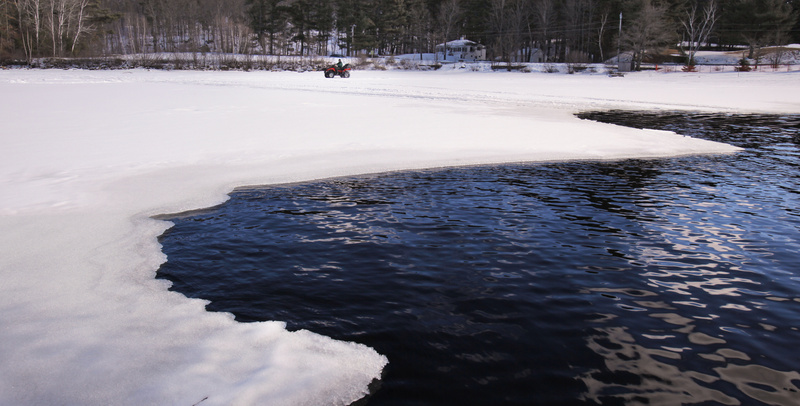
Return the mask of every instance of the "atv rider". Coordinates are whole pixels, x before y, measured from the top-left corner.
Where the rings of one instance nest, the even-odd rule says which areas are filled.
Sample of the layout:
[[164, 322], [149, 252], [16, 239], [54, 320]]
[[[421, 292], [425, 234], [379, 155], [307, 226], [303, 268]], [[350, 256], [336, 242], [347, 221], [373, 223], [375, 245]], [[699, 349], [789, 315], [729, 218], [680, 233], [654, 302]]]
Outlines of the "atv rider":
[[339, 59], [337, 65], [336, 63], [337, 69], [338, 71], [342, 71], [344, 65], [341, 59]]

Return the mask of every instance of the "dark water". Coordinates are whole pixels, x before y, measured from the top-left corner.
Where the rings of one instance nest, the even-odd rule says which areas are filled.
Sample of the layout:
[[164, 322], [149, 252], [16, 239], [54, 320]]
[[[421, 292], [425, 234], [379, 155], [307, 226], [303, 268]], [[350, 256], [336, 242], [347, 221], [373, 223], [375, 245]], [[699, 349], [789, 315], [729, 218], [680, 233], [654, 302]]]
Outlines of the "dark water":
[[609, 112], [588, 114], [592, 119], [670, 130], [743, 146], [746, 151], [733, 155], [647, 160], [516, 165], [404, 172], [237, 190], [225, 205], [172, 218], [176, 225], [161, 238], [167, 258], [158, 275], [174, 282], [174, 291], [211, 300], [208, 310], [233, 312], [240, 321], [287, 320], [289, 329], [306, 329], [336, 338], [367, 344], [389, 358], [381, 388], [369, 399], [369, 405], [504, 405], [649, 404], [800, 405], [800, 181], [800, 116], [741, 116]]

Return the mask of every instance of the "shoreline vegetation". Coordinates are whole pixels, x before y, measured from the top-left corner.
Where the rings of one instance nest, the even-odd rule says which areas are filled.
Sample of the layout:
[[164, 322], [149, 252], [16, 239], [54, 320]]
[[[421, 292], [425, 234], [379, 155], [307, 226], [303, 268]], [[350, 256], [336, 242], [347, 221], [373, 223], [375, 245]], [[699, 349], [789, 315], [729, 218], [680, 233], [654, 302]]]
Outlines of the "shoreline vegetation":
[[[410, 70], [425, 71], [448, 70], [485, 71], [508, 71], [550, 73], [597, 73], [606, 74], [620, 71], [616, 59], [600, 63], [510, 63], [491, 61], [461, 62], [438, 61], [418, 55], [409, 55], [382, 57], [277, 56], [267, 55], [185, 52], [181, 53], [151, 53], [89, 57], [47, 57], [35, 58], [30, 61], [17, 60], [0, 61], [0, 68], [114, 70], [137, 69], [217, 71], [288, 71], [297, 72], [322, 71], [339, 59], [346, 60], [356, 70]], [[667, 56], [650, 61], [642, 65], [641, 70], [672, 72], [728, 72], [735, 71], [786, 72], [800, 69], [800, 47], [775, 47], [774, 51], [765, 53], [759, 58], [753, 60], [741, 57], [739, 52], [711, 52], [705, 59], [692, 66], [671, 59]], [[630, 55], [623, 55], [622, 61], [630, 60]]]
[[734, 53], [734, 63], [743, 57], [754, 61], [764, 57], [765, 51], [800, 43], [800, 0], [569, 0], [359, 0], [0, 0], [0, 60], [15, 60], [33, 64], [35, 58], [80, 57], [196, 52], [204, 54], [271, 55], [310, 57], [329, 55], [385, 57], [436, 53], [435, 61], [489, 60], [513, 67], [520, 63], [589, 64], [613, 61], [626, 53], [633, 72], [641, 70], [644, 64], [680, 63], [691, 67], [703, 63], [701, 54], [710, 51]]

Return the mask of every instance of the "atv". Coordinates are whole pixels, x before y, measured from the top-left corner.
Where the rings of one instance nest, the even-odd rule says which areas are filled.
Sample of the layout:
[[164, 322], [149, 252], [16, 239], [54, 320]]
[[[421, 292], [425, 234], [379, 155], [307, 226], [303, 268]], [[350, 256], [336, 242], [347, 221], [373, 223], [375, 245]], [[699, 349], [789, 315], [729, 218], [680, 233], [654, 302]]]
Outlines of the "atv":
[[351, 69], [350, 64], [345, 64], [340, 70], [336, 64], [334, 64], [327, 68], [324, 73], [326, 78], [332, 78], [338, 75], [343, 78], [349, 78]]

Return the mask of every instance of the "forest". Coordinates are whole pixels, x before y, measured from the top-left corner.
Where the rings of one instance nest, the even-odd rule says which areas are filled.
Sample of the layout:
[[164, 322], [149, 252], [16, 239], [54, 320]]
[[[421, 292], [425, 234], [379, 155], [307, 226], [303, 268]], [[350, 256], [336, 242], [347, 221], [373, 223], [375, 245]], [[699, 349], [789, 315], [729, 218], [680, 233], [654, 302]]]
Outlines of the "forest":
[[381, 56], [432, 52], [437, 44], [463, 37], [486, 45], [487, 59], [501, 61], [529, 61], [534, 52], [539, 53], [543, 61], [584, 63], [606, 61], [620, 51], [632, 53], [637, 63], [649, 52], [665, 48], [679, 49], [690, 64], [695, 52], [701, 48], [728, 49], [745, 46], [751, 57], [761, 46], [800, 43], [800, 0], [0, 0], [0, 61], [29, 61], [41, 57], [84, 57], [171, 52], [216, 53], [262, 55], [322, 56], [331, 54]]

